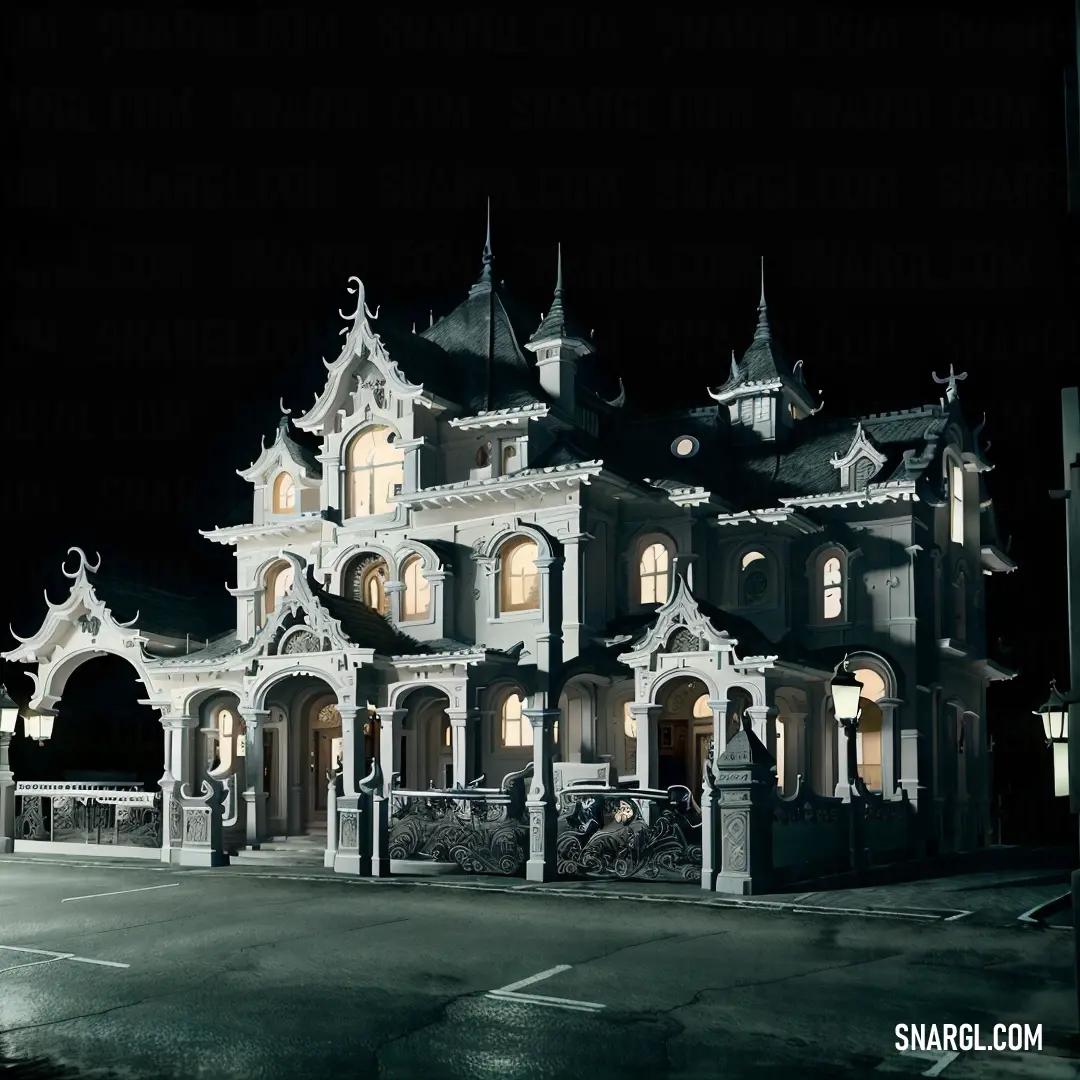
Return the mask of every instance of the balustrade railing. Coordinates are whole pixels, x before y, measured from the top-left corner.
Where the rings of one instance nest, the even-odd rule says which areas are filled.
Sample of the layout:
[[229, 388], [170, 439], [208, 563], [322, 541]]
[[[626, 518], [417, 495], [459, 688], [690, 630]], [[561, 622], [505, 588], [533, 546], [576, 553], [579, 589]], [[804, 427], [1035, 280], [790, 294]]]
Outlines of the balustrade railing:
[[78, 844], [113, 847], [160, 848], [162, 843], [161, 791], [141, 791], [138, 784], [25, 782], [16, 783], [15, 794], [16, 811], [15, 839], [61, 844]]

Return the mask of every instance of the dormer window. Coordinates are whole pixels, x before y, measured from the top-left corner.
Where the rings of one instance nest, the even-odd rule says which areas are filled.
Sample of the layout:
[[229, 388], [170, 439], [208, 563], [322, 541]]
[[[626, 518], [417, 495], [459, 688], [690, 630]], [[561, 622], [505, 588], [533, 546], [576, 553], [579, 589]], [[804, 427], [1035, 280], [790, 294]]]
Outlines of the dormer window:
[[502, 462], [502, 472], [504, 475], [515, 471], [518, 467], [518, 452], [516, 443], [512, 442], [508, 442], [503, 444], [501, 452]]
[[394, 496], [404, 482], [403, 454], [394, 447], [395, 433], [385, 426], [370, 427], [355, 437], [349, 445], [346, 457], [346, 517], [350, 518], [388, 513], [394, 509]]
[[642, 549], [639, 561], [639, 584], [641, 604], [665, 604], [670, 594], [671, 550], [663, 543], [658, 541], [650, 543]]
[[964, 495], [963, 484], [964, 476], [962, 467], [954, 463], [950, 463], [949, 470], [949, 499], [950, 521], [950, 538], [953, 543], [964, 545]]
[[283, 472], [276, 479], [273, 486], [273, 513], [282, 514], [295, 512], [296, 506], [296, 484], [291, 474]]
[[389, 596], [384, 588], [389, 578], [387, 563], [380, 557], [370, 555], [366, 557], [360, 557], [351, 565], [346, 573], [345, 590], [347, 596], [384, 615], [390, 612]]
[[294, 584], [295, 571], [292, 564], [284, 561], [280, 561], [271, 565], [266, 572], [264, 580], [264, 606], [266, 621], [278, 609], [281, 601], [287, 594]]
[[862, 490], [873, 476], [877, 470], [875, 463], [868, 458], [862, 457], [857, 460], [851, 470], [852, 482], [852, 490]]

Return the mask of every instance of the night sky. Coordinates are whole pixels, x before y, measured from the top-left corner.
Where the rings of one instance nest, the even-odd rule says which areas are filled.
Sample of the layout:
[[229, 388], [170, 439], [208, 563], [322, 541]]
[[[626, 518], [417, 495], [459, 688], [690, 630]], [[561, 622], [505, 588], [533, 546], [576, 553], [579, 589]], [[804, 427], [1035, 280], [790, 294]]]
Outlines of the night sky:
[[[338, 355], [348, 275], [359, 275], [386, 322], [425, 325], [457, 304], [479, 273], [486, 197], [492, 197], [496, 273], [537, 320], [551, 301], [557, 241], [562, 241], [568, 301], [597, 338], [609, 370], [624, 377], [630, 405], [702, 405], [752, 337], [762, 254], [773, 331], [835, 416], [905, 408], [938, 399], [932, 372], [967, 371], [959, 393], [973, 425], [986, 413], [991, 494], [1020, 572], [991, 580], [988, 604], [996, 658], [1022, 671], [1020, 679], [992, 690], [990, 715], [1009, 840], [1064, 838], [1068, 808], [1051, 798], [1051, 761], [1031, 709], [1043, 701], [1052, 674], [1067, 682], [1063, 508], [1046, 494], [1061, 485], [1060, 386], [1077, 381], [1078, 219], [1067, 215], [1063, 70], [1074, 48], [1070, 3], [999, 15], [950, 12], [907, 15], [769, 12], [628, 21], [466, 16], [459, 22], [395, 14], [365, 22], [257, 7], [258, 15], [26, 14], [5, 19], [10, 115], [4, 333], [5, 565], [0, 623], [29, 635], [45, 615], [42, 587], [66, 595], [59, 568], [68, 545], [102, 553], [103, 567], [139, 583], [211, 597], [230, 616], [233, 554], [200, 538], [196, 529], [251, 521], [250, 487], [237, 476], [276, 428], [279, 400], [301, 412], [324, 385], [321, 359]], [[27, 694], [29, 681], [4, 664], [12, 689]]]

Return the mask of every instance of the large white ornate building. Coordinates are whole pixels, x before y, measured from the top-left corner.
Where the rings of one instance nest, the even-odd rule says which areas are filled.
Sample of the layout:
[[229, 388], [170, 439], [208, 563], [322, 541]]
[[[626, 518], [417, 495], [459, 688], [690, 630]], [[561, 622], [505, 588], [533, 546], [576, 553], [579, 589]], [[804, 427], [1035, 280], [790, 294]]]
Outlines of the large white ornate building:
[[558, 707], [557, 754], [565, 762], [605, 762], [643, 788], [699, 784], [715, 717], [728, 734], [745, 720], [776, 756], [779, 787], [791, 792], [799, 775], [820, 794], [847, 794], [844, 735], [831, 715], [827, 681], [845, 653], [865, 686], [858, 759], [865, 784], [890, 800], [906, 790], [931, 849], [969, 848], [985, 841], [990, 822], [987, 684], [1010, 675], [986, 655], [984, 575], [1014, 568], [998, 544], [979, 433], [966, 425], [951, 370], [941, 401], [859, 418], [831, 420], [773, 339], [763, 290], [751, 343], [695, 408], [665, 416], [603, 382], [591, 334], [572, 319], [559, 265], [554, 297], [543, 319], [523, 320], [494, 273], [489, 230], [480, 277], [459, 306], [420, 333], [396, 334], [371, 312], [357, 278], [343, 346], [308, 412], [281, 418], [275, 437], [239, 475], [252, 486], [250, 520], [204, 531], [206, 539], [236, 551], [235, 628], [195, 649], [187, 638], [116, 618], [87, 558], [77, 549], [70, 594], [5, 658], [36, 666], [34, 709], [57, 712], [70, 674], [90, 657], [114, 652], [133, 663], [166, 730], [163, 788], [242, 770], [248, 839], [326, 829], [326, 771], [340, 758], [348, 793], [374, 757], [408, 789], [445, 788], [487, 775], [489, 784], [532, 760], [532, 730], [522, 708]]

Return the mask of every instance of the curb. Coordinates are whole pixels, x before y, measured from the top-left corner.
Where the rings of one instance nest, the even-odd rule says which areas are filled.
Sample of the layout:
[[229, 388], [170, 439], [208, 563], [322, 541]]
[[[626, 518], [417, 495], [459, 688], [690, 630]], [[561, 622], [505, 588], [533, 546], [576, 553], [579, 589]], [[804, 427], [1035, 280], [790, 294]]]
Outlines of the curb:
[[465, 891], [597, 900], [627, 901], [711, 908], [743, 909], [813, 915], [836, 915], [930, 923], [959, 921], [974, 912], [957, 909], [904, 909], [833, 907], [780, 900], [725, 897], [714, 894], [695, 897], [685, 895], [620, 892], [539, 884], [501, 885], [484, 882], [449, 882], [416, 877], [373, 878], [338, 875], [276, 872], [251, 869], [239, 872], [222, 873], [222, 868], [187, 868], [165, 864], [149, 866], [100, 860], [89, 862], [62, 861], [54, 858], [15, 858], [10, 861], [77, 868], [119, 868], [198, 876], [212, 875], [222, 880], [236, 880], [240, 878], [305, 882], [328, 882], [349, 886], [434, 888]]

